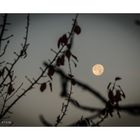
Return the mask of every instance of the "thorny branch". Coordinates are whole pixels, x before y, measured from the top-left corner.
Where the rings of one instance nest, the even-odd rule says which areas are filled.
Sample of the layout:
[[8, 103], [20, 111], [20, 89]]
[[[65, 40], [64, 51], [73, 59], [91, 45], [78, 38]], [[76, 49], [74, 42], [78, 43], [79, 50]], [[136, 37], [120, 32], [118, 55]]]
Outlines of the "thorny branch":
[[[8, 106], [7, 108], [7, 103], [11, 97], [17, 93], [20, 88], [21, 88], [22, 85], [22, 83], [16, 91], [13, 87], [14, 81], [16, 77], [15, 75], [14, 77], [14, 71], [13, 69], [16, 64], [21, 58], [25, 58], [27, 56], [27, 52], [26, 52], [29, 45], [27, 42], [28, 38], [29, 28], [29, 24], [30, 16], [28, 13], [27, 18], [27, 23], [26, 28], [25, 26], [26, 31], [24, 39], [24, 43], [20, 45], [22, 46], [22, 48], [19, 54], [18, 55], [15, 51], [14, 54], [18, 57], [13, 61], [15, 62], [11, 63], [7, 62], [7, 64], [10, 66], [5, 65], [1, 71], [1, 75], [0, 76], [2, 79], [0, 85], [0, 93], [2, 93], [2, 91], [3, 91], [5, 87], [7, 87], [7, 91], [5, 96], [2, 95], [3, 99], [3, 104], [0, 115], [0, 119], [1, 119], [5, 116], [3, 115], [9, 112], [9, 110], [7, 110]], [[3, 38], [0, 39], [5, 40], [6, 40], [10, 38], [10, 36], [7, 37], [3, 39]], [[4, 19], [5, 19], [4, 23], [6, 23], [7, 18], [7, 14]], [[1, 35], [2, 37], [4, 33], [2, 33]], [[8, 42], [9, 44], [9, 39]], [[15, 91], [14, 93], [12, 92]]]
[[[14, 74], [14, 67], [18, 61], [22, 58], [27, 58], [27, 50], [29, 45], [28, 40], [29, 29], [30, 21], [30, 15], [27, 15], [27, 23], [26, 28], [25, 26], [26, 31], [23, 44], [21, 44], [22, 48], [19, 54], [16, 52], [13, 53], [17, 56], [13, 63], [7, 63], [0, 71], [0, 77], [2, 80], [0, 84], [0, 97], [3, 101], [3, 103], [0, 115], [0, 119], [3, 119], [7, 113], [12, 113], [10, 110], [22, 97], [32, 89], [33, 89], [35, 85], [40, 85], [40, 91], [43, 92], [46, 88], [46, 84], [50, 84], [50, 89], [52, 92], [52, 81], [54, 73], [57, 73], [61, 78], [62, 90], [60, 96], [65, 98], [65, 102], [62, 103], [61, 113], [57, 117], [56, 123], [54, 125], [50, 123], [40, 114], [40, 119], [43, 124], [47, 126], [58, 126], [62, 121], [68, 109], [70, 103], [79, 109], [93, 113], [91, 116], [85, 117], [82, 116], [81, 119], [67, 126], [99, 126], [109, 115], [112, 117], [114, 111], [117, 111], [118, 116], [120, 117], [120, 111], [126, 112], [132, 115], [140, 115], [140, 105], [132, 105], [120, 106], [119, 103], [123, 97], [125, 99], [125, 94], [120, 86], [116, 87], [116, 82], [122, 78], [116, 77], [114, 83], [109, 83], [108, 88], [107, 86], [108, 92], [108, 100], [104, 97], [97, 91], [93, 88], [86, 84], [74, 78], [71, 66], [72, 61], [76, 67], [77, 65], [74, 60], [78, 61], [77, 56], [73, 55], [71, 51], [73, 44], [74, 34], [80, 34], [81, 30], [77, 22], [78, 14], [73, 21], [73, 25], [70, 32], [68, 34], [70, 35], [65, 34], [60, 37], [58, 41], [58, 51], [51, 49], [51, 51], [56, 54], [52, 60], [48, 62], [44, 62], [45, 68], [41, 68], [41, 74], [36, 78], [31, 79], [26, 76], [25, 77], [31, 84], [25, 89], [23, 91], [20, 95], [9, 104], [6, 103], [19, 91], [23, 84], [22, 82], [17, 89], [14, 89], [14, 81], [16, 77]], [[85, 106], [81, 104], [76, 100], [71, 97], [73, 88], [74, 84], [75, 85], [86, 90], [93, 95], [103, 103], [104, 107], [100, 108]], [[7, 22], [7, 13], [3, 17], [3, 22], [1, 26], [0, 41], [0, 52], [2, 49], [2, 42], [7, 41], [0, 56], [1, 58], [5, 53], [7, 48], [10, 41], [9, 39], [14, 35], [10, 35], [4, 38], [4, 33], [7, 29], [6, 26], [11, 24]], [[59, 67], [64, 65], [65, 57], [66, 57], [68, 61], [69, 73], [67, 74]], [[49, 77], [51, 79], [39, 84], [40, 79], [46, 80], [46, 77]], [[92, 121], [97, 118], [100, 119], [96, 123]], [[0, 62], [0, 66], [4, 66], [2, 65], [6, 63], [4, 62]], [[68, 91], [68, 82], [70, 83], [69, 92]], [[8, 91], [4, 92], [6, 88]], [[7, 64], [10, 66], [8, 68]], [[75, 58], [73, 59], [70, 58]]]
[[[68, 41], [70, 38], [70, 43], [68, 44], [66, 40], [66, 35], [63, 35], [58, 41], [58, 46], [59, 48], [59, 44], [63, 43], [66, 44], [67, 44], [67, 49], [64, 53], [63, 61], [64, 61], [64, 57], [66, 56], [68, 60], [69, 72], [68, 77], [71, 79], [73, 79], [73, 76], [71, 66], [71, 60], [75, 65], [76, 67], [76, 63], [72, 60], [71, 59], [71, 55], [77, 62], [78, 60], [76, 56], [72, 54], [71, 50], [73, 46], [73, 44], [74, 34], [75, 34], [79, 35], [81, 31], [81, 29], [77, 22], [77, 19], [78, 15], [76, 15], [76, 19], [75, 17], [74, 22], [70, 33], [69, 34]], [[62, 90], [60, 94], [62, 96], [60, 97], [65, 97], [66, 99], [66, 104], [64, 101], [62, 104], [61, 112], [57, 117], [57, 118], [56, 122], [54, 126], [56, 126], [60, 124], [61, 122], [62, 124], [62, 120], [66, 114], [66, 112], [67, 112], [71, 97], [72, 92], [73, 93], [72, 88], [74, 84], [74, 80], [70, 81], [70, 88], [68, 93], [67, 91], [67, 87], [68, 83], [66, 78], [62, 78], [64, 79], [61, 79], [62, 86]], [[45, 61], [44, 64], [45, 66], [49, 66], [50, 68], [53, 67], [54, 71], [56, 66], [48, 65]], [[62, 61], [62, 57], [60, 61], [61, 62], [57, 61], [56, 65], [59, 66], [60, 66]], [[41, 120], [43, 120], [45, 119], [42, 119], [43, 117], [42, 115], [41, 119]], [[57, 53], [54, 50], [52, 51], [55, 53]], [[56, 59], [59, 60], [59, 59], [60, 58]], [[63, 63], [62, 65], [64, 65]]]
[[[66, 104], [64, 101], [62, 104], [61, 112], [59, 116], [58, 114], [57, 120], [55, 126], [58, 126], [60, 122], [61, 124], [62, 120], [66, 114], [66, 112], [67, 112], [71, 97], [73, 90], [72, 92], [73, 86], [72, 82], [70, 82], [70, 90], [68, 94], [67, 91], [67, 83], [68, 85], [67, 79], [63, 80], [62, 81], [63, 85], [62, 83], [63, 88], [62, 86], [62, 91], [61, 95], [66, 95], [67, 97]], [[74, 33], [73, 31], [76, 25], [77, 19], [78, 16], [76, 14], [76, 17], [74, 21], [73, 27], [72, 27], [70, 35], [71, 35], [70, 44], [71, 44], [70, 51], [73, 45]], [[71, 63], [70, 59], [68, 59], [69, 73], [69, 75], [73, 75], [71, 67]]]
[[[110, 87], [107, 87], [109, 91], [108, 91], [109, 93], [110, 94], [109, 90], [116, 90], [116, 91], [118, 94], [115, 94], [111, 99], [109, 94], [108, 96], [109, 96], [109, 100], [107, 102], [106, 98], [104, 103], [105, 107], [101, 108], [97, 108], [93, 107], [85, 106], [81, 104], [76, 100], [71, 97], [69, 100], [70, 103], [79, 109], [93, 113], [96, 113], [92, 115], [83, 119], [73, 123], [67, 126], [98, 126], [108, 117], [109, 114], [112, 117], [115, 110], [117, 111], [119, 118], [120, 116], [119, 112], [124, 112], [128, 113], [132, 115], [140, 115], [140, 106], [139, 104], [135, 105], [126, 105], [124, 106], [120, 105], [119, 106], [117, 102], [121, 100], [119, 99], [122, 97], [124, 98], [125, 96], [123, 91], [121, 87], [117, 85], [117, 87], [115, 86], [116, 82], [116, 77], [114, 83], [112, 83], [112, 87], [111, 89], [111, 84], [109, 85]], [[72, 79], [75, 81], [75, 85], [86, 90], [90, 93], [98, 98], [100, 101], [102, 97], [104, 99], [101, 94], [91, 87], [90, 87], [86, 84], [76, 79]], [[55, 68], [55, 72], [60, 76], [61, 76], [61, 79], [65, 79], [68, 81], [66, 82], [73, 80], [65, 74], [63, 70], [59, 68]], [[43, 119], [43, 124], [48, 126], [47, 123], [52, 125], [48, 125], [50, 126], [53, 126], [53, 124], [49, 123], [42, 115], [41, 118], [41, 122]], [[92, 121], [97, 118], [99, 118], [99, 122], [98, 120], [96, 123]], [[115, 104], [111, 104], [112, 100], [115, 100], [113, 101], [117, 103]], [[120, 96], [117, 95], [119, 95], [118, 89], [120, 89]], [[67, 90], [63, 87], [62, 85], [63, 90]], [[95, 93], [92, 91], [96, 91]], [[117, 79], [118, 81], [118, 76]], [[100, 95], [98, 96], [95, 95]], [[90, 121], [90, 125], [89, 124]]]
[[[52, 73], [49, 68], [49, 67], [50, 66], [54, 63], [62, 52], [62, 51], [67, 44], [68, 42], [71, 38], [73, 34], [75, 25], [77, 24], [77, 17], [78, 17], [76, 14], [76, 18], [75, 18], [73, 26], [71, 32], [70, 32], [68, 37], [67, 40], [65, 34], [61, 39], [58, 45], [58, 49], [59, 48], [61, 44], [61, 47], [57, 53], [56, 53], [54, 58], [49, 63], [49, 66], [48, 66], [47, 66], [43, 69], [41, 69], [41, 74], [35, 79], [34, 77], [34, 81], [30, 84], [28, 88], [23, 91], [23, 93], [22, 93], [7, 107], [0, 116], [0, 119], [2, 119], [7, 113], [16, 103], [18, 101], [37, 84], [39, 84], [39, 80], [44, 77], [45, 77], [46, 71], [49, 69], [48, 74], [48, 75], [52, 81], [52, 77], [50, 76], [52, 76], [49, 72], [51, 72]], [[10, 69], [10, 71], [11, 71], [13, 67], [18, 60], [21, 54], [21, 56], [22, 56], [26, 57], [26, 53], [25, 49], [26, 50], [28, 46], [27, 42], [28, 32], [28, 27], [30, 26], [27, 26], [26, 31], [26, 33], [24, 45], [21, 46], [23, 46], [23, 50], [21, 51], [20, 55], [16, 55], [18, 56], [18, 57], [12, 65]], [[29, 25], [29, 17], [28, 15], [27, 21], [27, 25]], [[6, 79], [5, 77], [3, 81], [1, 84], [3, 84]]]
[[[9, 43], [10, 43], [10, 40], [9, 40], [12, 36], [13, 38], [13, 34], [9, 35], [10, 36], [4, 37], [5, 32], [9, 29], [6, 29], [7, 26], [11, 24], [12, 23], [8, 23], [7, 20], [8, 15], [6, 14], [4, 15], [3, 16], [3, 22], [0, 26], [1, 30], [0, 35], [0, 57], [2, 57], [5, 53]], [[6, 43], [4, 47], [3, 48], [2, 50], [2, 42], [3, 42], [6, 41]]]
[[89, 91], [89, 93], [93, 94], [95, 96], [99, 99], [101, 100], [99, 101], [102, 101], [105, 105], [107, 102], [108, 101], [104, 98], [106, 97], [104, 97], [97, 91], [88, 85], [87, 85], [82, 82], [81, 82], [78, 80], [74, 78], [72, 79], [68, 76], [60, 69], [56, 68], [58, 69], [55, 69], [56, 73], [57, 73], [62, 76], [62, 77], [67, 79], [68, 81], [72, 81], [73, 80], [77, 86], [78, 86], [88, 91]]

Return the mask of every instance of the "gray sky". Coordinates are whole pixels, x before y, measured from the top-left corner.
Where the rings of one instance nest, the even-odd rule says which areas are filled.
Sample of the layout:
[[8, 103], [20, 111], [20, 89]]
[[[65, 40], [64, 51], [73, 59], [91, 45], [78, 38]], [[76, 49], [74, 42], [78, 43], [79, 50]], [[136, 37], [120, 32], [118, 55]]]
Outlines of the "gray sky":
[[[107, 97], [106, 87], [110, 81], [113, 81], [116, 76], [121, 76], [123, 79], [119, 82], [126, 94], [126, 99], [122, 101], [122, 104], [130, 104], [139, 103], [140, 99], [139, 93], [140, 89], [139, 82], [140, 84], [140, 54], [139, 56], [140, 48], [140, 28], [134, 24], [134, 19], [140, 19], [139, 15], [132, 15], [98, 14], [79, 14], [78, 22], [82, 30], [80, 35], [75, 35], [74, 42], [73, 53], [78, 57], [79, 61], [77, 68], [73, 68], [73, 72], [76, 78], [95, 88], [103, 94], [103, 96]], [[39, 68], [44, 60], [52, 59], [54, 55], [50, 50], [50, 47], [57, 51], [57, 41], [60, 36], [70, 30], [72, 26], [72, 19], [76, 16], [73, 14], [37, 14], [31, 15], [31, 17], [29, 32], [29, 41], [30, 45], [28, 51], [28, 57], [24, 60], [22, 60], [16, 65], [15, 70], [18, 76], [17, 83], [18, 84], [24, 81], [24, 88], [28, 87], [29, 83], [25, 79], [25, 75], [32, 77], [36, 77], [40, 72]], [[41, 125], [38, 115], [43, 114], [46, 119], [52, 123], [55, 123], [56, 117], [60, 112], [63, 99], [59, 98], [60, 88], [59, 76], [55, 76], [53, 82], [53, 92], [51, 93], [49, 89], [42, 93], [39, 91], [39, 87], [31, 91], [16, 104], [12, 109], [14, 113], [11, 117], [15, 124], [16, 125]], [[14, 57], [12, 53], [15, 50], [19, 51], [21, 47], [20, 45], [25, 34], [26, 16], [20, 14], [18, 15], [9, 15], [9, 20], [12, 24], [9, 29], [9, 32], [14, 34], [14, 38], [11, 40], [11, 44], [5, 56], [5, 58], [11, 62]], [[81, 104], [92, 106], [103, 107], [103, 104], [98, 99], [93, 97], [87, 92], [75, 86], [73, 97], [77, 99]], [[139, 117], [134, 117], [121, 112], [122, 116], [120, 120], [116, 114], [114, 118], [109, 118], [101, 125], [140, 125], [140, 121]], [[77, 109], [70, 105], [66, 116], [63, 121], [64, 125], [77, 120], [83, 115], [85, 117], [91, 114]], [[92, 74], [92, 66], [97, 63], [104, 65], [105, 71], [102, 76], [97, 77]], [[68, 71], [67, 67], [65, 70]]]

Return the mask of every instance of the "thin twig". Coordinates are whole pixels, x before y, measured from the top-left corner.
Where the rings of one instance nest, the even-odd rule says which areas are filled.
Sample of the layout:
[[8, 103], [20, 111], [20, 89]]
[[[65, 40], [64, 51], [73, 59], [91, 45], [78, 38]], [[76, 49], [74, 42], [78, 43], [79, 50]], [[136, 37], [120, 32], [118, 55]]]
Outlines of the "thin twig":
[[[75, 81], [76, 85], [88, 91], [90, 92], [88, 93], [91, 93], [99, 99], [101, 100], [99, 101], [102, 101], [105, 105], [107, 102], [107, 100], [97, 91], [88, 85], [82, 82], [81, 82], [78, 80], [74, 78], [72, 79]], [[60, 68], [57, 68], [55, 69], [56, 73], [57, 73], [68, 80], [69, 81], [73, 80], [65, 74]]]
[[6, 13], [3, 17], [3, 21], [2, 28], [0, 35], [0, 51], [1, 49], [2, 40], [4, 33], [7, 20], [7, 15]]
[[[72, 92], [72, 86], [73, 88], [72, 83], [71, 81], [70, 84], [70, 94], [69, 92], [67, 99], [68, 97], [67, 102], [65, 105], [64, 109], [60, 115], [58, 116], [60, 116], [59, 119], [57, 119], [55, 126], [58, 126], [60, 122], [61, 124], [62, 120], [66, 114], [66, 112], [67, 112], [70, 101]], [[68, 63], [71, 76], [72, 75], [71, 64], [70, 66], [70, 61], [68, 61]], [[67, 94], [67, 93], [66, 92], [66, 94]]]
[[[23, 47], [21, 51], [26, 51], [26, 49], [28, 45], [27, 44], [28, 35], [29, 29], [29, 25], [30, 17], [31, 16], [27, 15], [27, 21], [26, 32], [25, 39]], [[9, 71], [3, 80], [0, 84], [1, 85], [3, 85], [6, 80], [8, 77], [8, 76], [12, 70], [15, 65], [23, 55], [24, 54], [21, 54], [17, 56], [17, 57], [12, 64], [9, 70]]]
[[10, 100], [18, 91], [22, 86], [23, 84], [22, 82], [21, 84], [15, 91], [12, 95], [8, 97], [6, 101]]

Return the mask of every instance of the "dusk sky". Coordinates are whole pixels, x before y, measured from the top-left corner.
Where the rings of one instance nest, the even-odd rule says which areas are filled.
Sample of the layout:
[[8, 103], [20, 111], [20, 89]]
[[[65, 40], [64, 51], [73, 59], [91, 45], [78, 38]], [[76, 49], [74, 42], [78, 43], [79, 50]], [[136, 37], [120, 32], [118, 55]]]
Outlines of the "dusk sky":
[[[140, 62], [140, 26], [136, 26], [134, 22], [136, 19], [140, 19], [140, 14], [126, 14], [79, 14], [78, 23], [82, 30], [80, 35], [74, 35], [74, 42], [72, 50], [73, 54], [77, 56], [79, 60], [76, 68], [72, 64], [72, 71], [76, 79], [80, 80], [94, 88], [107, 98], [107, 86], [109, 82], [113, 82], [115, 77], [118, 76], [122, 77], [122, 80], [117, 82], [119, 83], [123, 89], [126, 95], [126, 99], [122, 100], [121, 104], [139, 104], [140, 102]], [[36, 78], [41, 72], [39, 68], [43, 63], [49, 59], [52, 60], [55, 55], [50, 49], [58, 51], [57, 44], [58, 39], [65, 33], [70, 32], [75, 14], [31, 14], [30, 18], [29, 37], [28, 41], [30, 45], [27, 52], [28, 56], [27, 58], [19, 61], [15, 68], [15, 72], [17, 76], [15, 87], [24, 81], [24, 88], [28, 87], [30, 83], [25, 79], [25, 75], [31, 78]], [[45, 92], [40, 92], [39, 86], [29, 92], [19, 101], [16, 104], [12, 109], [13, 113], [10, 118], [14, 123], [14, 125], [25, 126], [38, 126], [42, 125], [39, 119], [39, 115], [42, 114], [47, 120], [53, 124], [56, 122], [56, 118], [60, 112], [64, 99], [59, 96], [61, 88], [59, 75], [55, 75], [53, 81], [53, 91], [52, 93], [48, 87]], [[12, 63], [14, 56], [13, 51], [20, 51], [23, 40], [25, 33], [26, 15], [22, 14], [14, 15], [12, 14], [7, 17], [12, 24], [11, 26], [10, 24], [8, 33], [14, 34], [9, 47], [7, 50], [6, 54], [3, 58]], [[140, 125], [140, 117], [132, 116], [126, 113], [121, 112], [121, 120], [115, 112], [113, 118], [109, 117], [102, 123], [103, 126]], [[93, 107], [104, 107], [101, 101], [94, 97], [86, 91], [74, 85], [72, 97], [78, 100], [81, 104]], [[67, 116], [64, 117], [62, 126], [76, 121], [81, 118], [81, 116], [88, 117], [91, 113], [80, 110], [71, 105], [68, 108]], [[104, 67], [104, 73], [100, 76], [93, 75], [92, 70], [92, 66], [98, 63], [102, 64]], [[68, 73], [68, 64], [66, 64], [65, 68], [61, 67]]]

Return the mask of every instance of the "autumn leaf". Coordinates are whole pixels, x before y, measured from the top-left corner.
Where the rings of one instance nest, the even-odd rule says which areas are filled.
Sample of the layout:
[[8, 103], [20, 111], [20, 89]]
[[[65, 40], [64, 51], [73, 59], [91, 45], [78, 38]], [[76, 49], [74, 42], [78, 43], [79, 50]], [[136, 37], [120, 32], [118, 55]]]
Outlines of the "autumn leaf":
[[1, 70], [0, 73], [0, 77], [3, 75]]
[[57, 44], [58, 48], [59, 48], [61, 44], [66, 45], [67, 45], [68, 39], [65, 33], [63, 36], [59, 38]]
[[13, 86], [12, 85], [11, 83], [8, 88], [8, 95], [10, 95], [14, 90]]
[[79, 120], [76, 124], [76, 126], [90, 126], [90, 121], [87, 119], [83, 119], [85, 120]]
[[53, 66], [50, 66], [48, 70], [48, 75], [52, 80], [52, 77], [55, 71]]
[[56, 65], [59, 67], [61, 65], [61, 61], [60, 63], [61, 59], [59, 56], [56, 61]]
[[60, 120], [60, 115], [58, 115], [57, 118], [56, 122], [58, 123]]
[[50, 86], [50, 90], [52, 93], [52, 83], [50, 81], [49, 86]]
[[59, 38], [57, 43], [58, 49], [60, 47], [61, 43], [61, 38]]
[[46, 89], [47, 85], [45, 81], [44, 83], [42, 83], [40, 87], [40, 91], [42, 92]]
[[107, 110], [111, 117], [113, 117], [113, 107], [111, 103], [109, 101], [106, 106], [107, 108]]
[[117, 77], [116, 76], [115, 81], [121, 80], [123, 78], [119, 77]]
[[101, 115], [103, 115], [104, 116], [106, 112], [106, 109], [103, 109], [101, 113]]
[[0, 77], [4, 75], [4, 67], [1, 71], [0, 69]]
[[124, 99], [126, 97], [123, 91], [122, 95]]
[[64, 34], [61, 39], [61, 42], [65, 44], [63, 45], [67, 45], [68, 39], [66, 35], [67, 34]]
[[70, 59], [71, 54], [70, 50], [67, 50], [66, 52], [66, 56], [68, 59], [69, 61]]
[[71, 74], [70, 74], [67, 75], [71, 78], [75, 76]]
[[117, 102], [121, 101], [121, 95], [120, 90], [116, 90], [116, 94], [114, 98], [115, 101]]
[[70, 42], [68, 45], [67, 43], [67, 47], [70, 51], [72, 45], [71, 44]]
[[74, 84], [75, 86], [76, 82], [73, 78], [71, 81], [73, 86]]
[[78, 36], [81, 32], [81, 29], [79, 25], [76, 25], [74, 29], [74, 31]]
[[112, 90], [109, 90], [108, 95], [109, 99], [112, 104], [114, 104], [114, 96]]
[[65, 60], [65, 56], [63, 54], [60, 58], [60, 64], [63, 65], [64, 65]]

